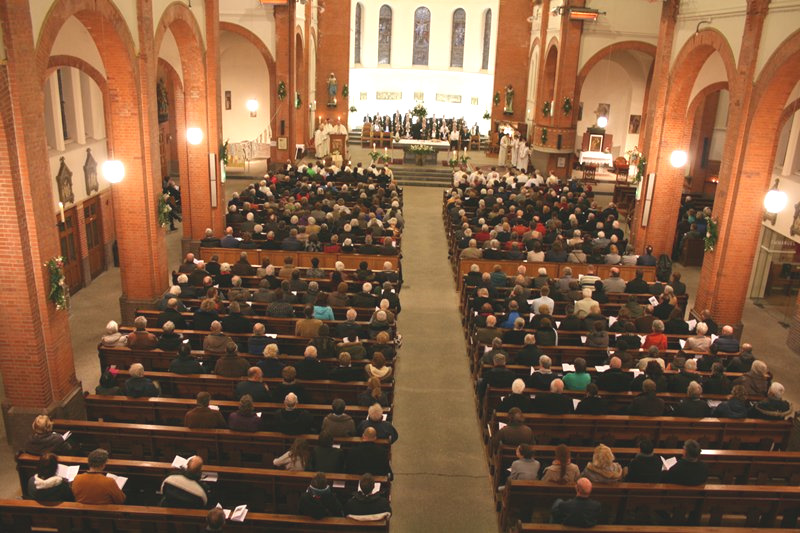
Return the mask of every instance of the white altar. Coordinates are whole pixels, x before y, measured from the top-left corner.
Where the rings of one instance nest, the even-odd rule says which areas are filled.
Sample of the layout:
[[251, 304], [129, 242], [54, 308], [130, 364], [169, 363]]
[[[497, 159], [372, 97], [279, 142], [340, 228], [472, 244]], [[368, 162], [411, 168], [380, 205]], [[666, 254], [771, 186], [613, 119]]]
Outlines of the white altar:
[[613, 165], [612, 154], [604, 152], [582, 151], [579, 156], [579, 164], [595, 164], [609, 166], [609, 167]]

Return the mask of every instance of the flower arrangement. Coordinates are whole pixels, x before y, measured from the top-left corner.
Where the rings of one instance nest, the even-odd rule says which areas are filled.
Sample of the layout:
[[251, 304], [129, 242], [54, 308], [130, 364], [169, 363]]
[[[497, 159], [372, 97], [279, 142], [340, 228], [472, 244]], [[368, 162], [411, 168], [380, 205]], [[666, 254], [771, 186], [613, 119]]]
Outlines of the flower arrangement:
[[412, 115], [417, 117], [421, 119], [427, 116], [427, 111], [423, 104], [420, 102], [415, 105], [411, 112]]
[[718, 220], [713, 218], [709, 218], [707, 224], [707, 230], [704, 239], [704, 250], [706, 253], [714, 251], [718, 238]]
[[221, 162], [225, 165], [227, 165], [228, 161], [228, 149], [229, 141], [227, 138], [224, 143], [220, 146], [220, 150], [219, 157]]
[[65, 278], [63, 269], [64, 267], [64, 258], [61, 256], [56, 256], [43, 265], [48, 268], [50, 288], [48, 297], [55, 305], [57, 310], [69, 310], [69, 290]]
[[491, 117], [489, 112], [487, 109], [484, 114], [482, 118], [485, 120], [489, 120]]
[[287, 90], [286, 85], [284, 81], [280, 81], [277, 88], [277, 94], [278, 98], [282, 101], [286, 98], [287, 94]]
[[562, 110], [564, 114], [565, 115], [569, 115], [572, 109], [572, 103], [570, 98], [569, 97], [565, 97], [562, 106]]
[[162, 228], [166, 228], [170, 223], [170, 213], [172, 210], [171, 206], [167, 202], [169, 195], [167, 194], [159, 195], [158, 206], [157, 210], [158, 216], [158, 223]]
[[349, 109], [350, 112], [357, 112], [357, 108], [355, 106], [351, 106]]
[[408, 149], [409, 152], [420, 155], [426, 155], [435, 152], [434, 148], [429, 146], [423, 145], [411, 145]]

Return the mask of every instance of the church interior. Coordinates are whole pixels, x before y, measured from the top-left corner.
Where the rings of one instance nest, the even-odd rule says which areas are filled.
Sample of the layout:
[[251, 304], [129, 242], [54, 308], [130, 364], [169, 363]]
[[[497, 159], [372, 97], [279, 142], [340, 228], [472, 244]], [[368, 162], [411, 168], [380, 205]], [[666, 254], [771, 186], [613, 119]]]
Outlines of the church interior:
[[800, 446], [798, 362], [800, 347], [800, 0], [4, 0], [0, 2], [0, 267], [6, 313], [0, 332], [0, 531], [279, 531], [508, 532], [606, 531], [735, 533], [800, 526]]

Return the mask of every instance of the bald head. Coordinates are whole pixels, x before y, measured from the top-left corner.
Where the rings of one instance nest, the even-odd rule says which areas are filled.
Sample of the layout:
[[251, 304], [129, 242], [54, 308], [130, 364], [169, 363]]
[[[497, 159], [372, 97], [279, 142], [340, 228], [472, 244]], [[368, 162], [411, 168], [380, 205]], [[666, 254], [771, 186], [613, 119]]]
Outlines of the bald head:
[[563, 392], [564, 388], [564, 382], [560, 379], [557, 378], [552, 381], [550, 385], [550, 392], [559, 394]]
[[588, 478], [582, 477], [576, 483], [576, 493], [578, 497], [583, 497], [585, 498], [590, 496], [592, 489], [592, 483]]
[[366, 441], [368, 442], [377, 440], [377, 435], [376, 430], [372, 427], [367, 427], [364, 431], [362, 435], [362, 441]]
[[202, 457], [196, 455], [191, 457], [187, 463], [186, 467], [186, 471], [190, 473], [195, 474], [199, 476], [201, 474], [203, 465], [203, 461]]

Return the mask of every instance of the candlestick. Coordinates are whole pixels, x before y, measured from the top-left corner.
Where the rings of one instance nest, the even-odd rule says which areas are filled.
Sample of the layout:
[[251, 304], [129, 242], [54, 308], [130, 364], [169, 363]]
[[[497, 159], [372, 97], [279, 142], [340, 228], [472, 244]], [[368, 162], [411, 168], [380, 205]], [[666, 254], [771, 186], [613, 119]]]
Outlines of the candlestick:
[[373, 152], [376, 148], [376, 143], [373, 143], [372, 146]]
[[64, 224], [65, 222], [64, 206], [63, 202], [59, 202], [58, 205], [59, 206], [61, 223]]

